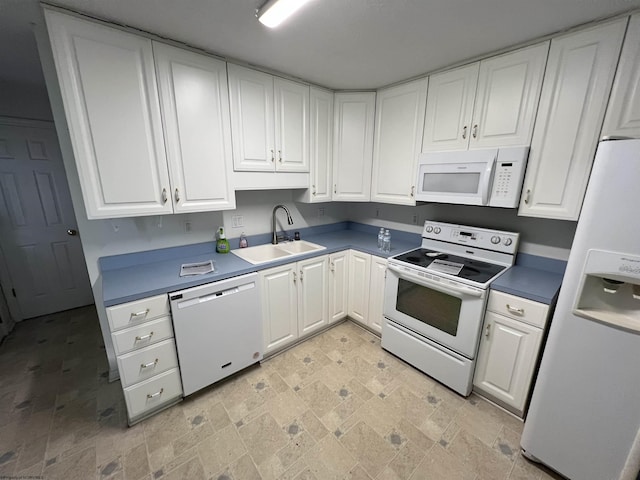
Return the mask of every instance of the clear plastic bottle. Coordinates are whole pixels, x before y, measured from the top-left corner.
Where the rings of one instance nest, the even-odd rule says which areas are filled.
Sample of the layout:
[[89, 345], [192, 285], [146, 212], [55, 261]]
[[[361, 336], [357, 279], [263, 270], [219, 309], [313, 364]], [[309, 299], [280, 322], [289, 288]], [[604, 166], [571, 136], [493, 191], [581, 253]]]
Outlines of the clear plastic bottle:
[[387, 228], [384, 232], [383, 241], [383, 249], [382, 247], [383, 252], [390, 253], [391, 249], [391, 236], [390, 232]]
[[385, 228], [381, 227], [378, 233], [377, 240], [377, 246], [379, 250], [383, 250], [383, 245], [384, 229]]
[[239, 248], [247, 248], [248, 246], [248, 241], [246, 236], [244, 232], [242, 232], [239, 241]]

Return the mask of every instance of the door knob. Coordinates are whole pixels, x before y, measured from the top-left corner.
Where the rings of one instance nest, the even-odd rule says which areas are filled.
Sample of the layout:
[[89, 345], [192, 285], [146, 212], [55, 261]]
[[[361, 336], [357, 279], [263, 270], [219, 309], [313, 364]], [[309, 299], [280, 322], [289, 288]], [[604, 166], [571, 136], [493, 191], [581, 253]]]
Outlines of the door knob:
[[77, 234], [78, 233], [76, 229], [68, 229], [67, 232], [68, 235], [72, 236], [76, 236]]

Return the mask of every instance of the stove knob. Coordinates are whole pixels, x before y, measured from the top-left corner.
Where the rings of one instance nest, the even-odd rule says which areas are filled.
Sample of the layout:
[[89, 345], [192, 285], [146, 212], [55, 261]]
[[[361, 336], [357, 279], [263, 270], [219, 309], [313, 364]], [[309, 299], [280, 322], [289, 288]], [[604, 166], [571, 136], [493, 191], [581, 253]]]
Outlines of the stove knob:
[[441, 228], [439, 227], [435, 227], [434, 229], [434, 233], [437, 234], [439, 234], [441, 232]]
[[511, 238], [505, 238], [503, 242], [505, 246], [510, 246], [513, 242]]
[[431, 225], [427, 225], [429, 226], [426, 226], [425, 230], [427, 233], [431, 233], [433, 231], [433, 227]]
[[500, 237], [498, 236], [492, 236], [491, 238], [491, 242], [492, 244], [496, 244], [500, 243]]

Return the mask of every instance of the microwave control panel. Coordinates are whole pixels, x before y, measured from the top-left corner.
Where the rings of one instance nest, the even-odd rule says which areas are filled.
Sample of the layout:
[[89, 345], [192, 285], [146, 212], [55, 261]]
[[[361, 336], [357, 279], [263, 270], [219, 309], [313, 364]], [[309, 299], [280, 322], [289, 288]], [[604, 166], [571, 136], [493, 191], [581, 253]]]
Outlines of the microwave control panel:
[[489, 206], [495, 207], [514, 208], [518, 206], [520, 199], [526, 164], [528, 149], [501, 149], [497, 158], [489, 200]]

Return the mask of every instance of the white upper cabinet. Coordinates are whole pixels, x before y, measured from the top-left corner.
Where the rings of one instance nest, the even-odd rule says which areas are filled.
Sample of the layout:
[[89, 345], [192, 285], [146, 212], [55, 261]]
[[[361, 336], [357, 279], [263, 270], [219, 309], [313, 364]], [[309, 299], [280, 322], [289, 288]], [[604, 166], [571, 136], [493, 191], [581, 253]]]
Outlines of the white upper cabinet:
[[457, 150], [523, 145], [530, 144], [547, 56], [549, 42], [544, 42], [509, 53], [489, 58], [481, 62], [430, 76], [422, 151]]
[[332, 193], [332, 160], [333, 138], [333, 114], [334, 94], [330, 91], [310, 86], [310, 117], [309, 121], [310, 139], [310, 172], [309, 189], [303, 190], [296, 200], [307, 203], [326, 202], [331, 201]]
[[374, 117], [376, 92], [359, 92], [357, 93], [335, 93], [334, 116], [333, 185], [332, 201], [370, 201], [372, 159], [373, 155]]
[[175, 212], [192, 212], [235, 208], [235, 193], [231, 184], [232, 156], [227, 78], [225, 62], [160, 43], [154, 42], [153, 46], [156, 64], [165, 132], [165, 139]]
[[378, 91], [376, 98], [376, 114], [372, 177], [371, 201], [407, 205], [415, 205], [415, 187], [417, 158], [420, 153], [423, 133], [428, 80], [424, 78], [412, 82]]
[[304, 85], [240, 66], [228, 64], [233, 147], [234, 170], [239, 171], [270, 171], [309, 172], [309, 130], [308, 126], [309, 106], [309, 87]]
[[472, 117], [478, 77], [479, 63], [474, 63], [466, 66], [430, 76], [429, 82], [422, 151], [467, 150], [469, 142], [471, 117]]
[[44, 10], [64, 107], [87, 215], [89, 219], [162, 214], [173, 212], [164, 143], [151, 40], [54, 11]]
[[635, 14], [631, 18], [627, 31], [617, 72], [602, 131], [602, 136], [622, 136], [640, 138], [640, 14]]
[[623, 18], [553, 39], [531, 147], [520, 206], [519, 215], [569, 220], [577, 220], [579, 215], [591, 168], [612, 84], [627, 20]]

